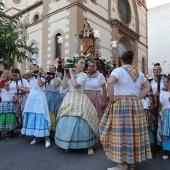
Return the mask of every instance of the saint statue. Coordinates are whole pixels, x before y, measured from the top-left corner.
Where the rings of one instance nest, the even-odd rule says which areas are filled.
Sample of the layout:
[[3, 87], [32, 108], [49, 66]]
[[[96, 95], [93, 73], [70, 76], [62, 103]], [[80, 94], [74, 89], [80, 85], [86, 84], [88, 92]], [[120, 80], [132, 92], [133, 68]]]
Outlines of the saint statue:
[[91, 28], [89, 23], [88, 23], [86, 18], [84, 18], [83, 21], [84, 26], [82, 30], [80, 31], [79, 36], [80, 39], [83, 39], [83, 46], [82, 50], [83, 54], [90, 54], [90, 58], [91, 57], [93, 56], [94, 40], [94, 36], [93, 29]]

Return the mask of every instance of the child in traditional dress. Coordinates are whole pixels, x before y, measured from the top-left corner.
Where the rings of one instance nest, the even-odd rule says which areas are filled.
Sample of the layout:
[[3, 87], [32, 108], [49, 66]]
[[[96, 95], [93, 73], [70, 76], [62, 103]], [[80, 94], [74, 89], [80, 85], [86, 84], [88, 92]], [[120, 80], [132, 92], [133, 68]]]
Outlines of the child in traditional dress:
[[2, 102], [0, 104], [0, 140], [1, 138], [1, 132], [3, 131], [7, 131], [6, 139], [8, 139], [12, 136], [13, 130], [14, 129], [17, 127], [16, 117], [15, 116], [16, 112], [13, 101], [15, 101], [15, 94], [10, 89], [10, 85], [7, 79], [2, 79], [4, 80], [1, 80], [2, 85], [2, 89], [0, 89], [0, 96], [2, 100]]
[[142, 103], [144, 107], [146, 118], [148, 129], [149, 137], [151, 146], [152, 144], [153, 146], [154, 141], [154, 137], [153, 133], [154, 129], [154, 122], [155, 118], [154, 117], [150, 111], [151, 107], [150, 99], [146, 96], [146, 98], [145, 96], [142, 100]]
[[50, 119], [48, 106], [46, 98], [44, 91], [45, 91], [45, 78], [42, 77], [42, 68], [38, 68], [38, 66], [34, 64], [35, 65], [31, 65], [30, 70], [25, 74], [30, 77], [29, 81], [30, 85], [30, 92], [27, 99], [24, 109], [23, 114], [24, 112], [24, 120], [23, 127], [21, 131], [22, 136], [23, 135], [30, 136], [35, 136], [34, 140], [30, 143], [32, 145], [38, 143], [38, 138], [45, 138], [45, 147], [48, 148], [51, 146], [49, 137], [50, 133], [50, 129], [51, 123]]
[[160, 96], [160, 100], [162, 107], [162, 118], [161, 129], [162, 141], [163, 155], [163, 159], [168, 159], [168, 157], [167, 152], [170, 151], [170, 120], [169, 122], [170, 118], [170, 76], [167, 80], [167, 83], [168, 91], [161, 91]]

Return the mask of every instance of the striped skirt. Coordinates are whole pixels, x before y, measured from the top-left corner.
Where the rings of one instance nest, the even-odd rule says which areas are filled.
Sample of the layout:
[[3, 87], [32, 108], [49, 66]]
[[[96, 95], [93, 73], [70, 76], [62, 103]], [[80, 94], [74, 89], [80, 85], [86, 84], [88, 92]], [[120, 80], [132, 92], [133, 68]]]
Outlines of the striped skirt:
[[100, 121], [102, 117], [104, 112], [104, 109], [102, 109], [103, 99], [103, 97], [100, 91], [85, 91], [85, 93], [91, 101], [96, 109], [98, 116], [98, 117]]
[[100, 139], [103, 146], [108, 159], [118, 163], [122, 163], [125, 162], [129, 164], [134, 164], [136, 160], [136, 162], [141, 162], [147, 159], [151, 158], [151, 154], [150, 145], [147, 126], [146, 118], [143, 106], [140, 98], [138, 98], [135, 96], [119, 96], [117, 101], [107, 107], [100, 123]]
[[17, 102], [13, 105], [15, 105], [16, 113], [16, 117], [19, 117], [20, 115], [20, 111], [22, 114], [25, 106], [25, 105], [28, 95], [26, 94], [21, 94], [23, 95], [19, 95], [18, 100], [19, 98], [19, 102]]

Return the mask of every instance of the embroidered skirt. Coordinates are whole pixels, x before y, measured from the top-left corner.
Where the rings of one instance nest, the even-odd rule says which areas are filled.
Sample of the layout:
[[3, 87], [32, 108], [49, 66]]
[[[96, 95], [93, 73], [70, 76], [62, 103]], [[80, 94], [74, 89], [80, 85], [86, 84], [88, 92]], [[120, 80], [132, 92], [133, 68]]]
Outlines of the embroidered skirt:
[[102, 117], [104, 112], [104, 109], [102, 109], [103, 99], [103, 97], [100, 91], [85, 91], [85, 93], [91, 101], [96, 109], [97, 111], [98, 117], [100, 121]]
[[150, 145], [147, 126], [146, 118], [143, 106], [140, 98], [133, 96], [119, 96], [116, 102], [112, 104], [108, 105], [102, 118], [100, 124], [100, 139], [103, 146], [105, 152], [108, 158], [109, 159], [115, 162], [120, 163], [126, 162], [127, 163], [132, 164], [136, 162], [140, 162], [146, 160], [147, 158], [151, 158], [151, 154]]
[[1, 102], [0, 105], [0, 131], [6, 131], [14, 129], [17, 127], [16, 117], [15, 116], [16, 112], [13, 102]]
[[21, 131], [22, 136], [23, 135], [30, 136], [41, 137], [45, 137], [49, 136], [50, 132], [50, 131], [49, 127], [48, 122], [44, 117], [45, 116], [39, 113], [24, 113], [24, 118], [23, 127]]

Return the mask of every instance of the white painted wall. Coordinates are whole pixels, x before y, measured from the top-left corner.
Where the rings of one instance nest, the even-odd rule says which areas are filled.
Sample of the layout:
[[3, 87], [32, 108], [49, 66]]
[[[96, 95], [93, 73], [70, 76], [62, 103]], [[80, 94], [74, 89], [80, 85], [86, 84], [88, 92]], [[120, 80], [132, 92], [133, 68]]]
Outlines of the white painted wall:
[[152, 73], [152, 67], [153, 69], [152, 63], [160, 63], [163, 69], [163, 73], [167, 74], [170, 73], [170, 46], [169, 48], [170, 40], [170, 18], [169, 20], [170, 12], [170, 3], [164, 5], [149, 9], [148, 12], [148, 63], [149, 73]]

